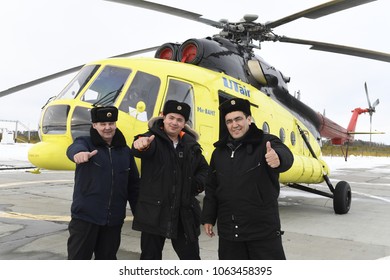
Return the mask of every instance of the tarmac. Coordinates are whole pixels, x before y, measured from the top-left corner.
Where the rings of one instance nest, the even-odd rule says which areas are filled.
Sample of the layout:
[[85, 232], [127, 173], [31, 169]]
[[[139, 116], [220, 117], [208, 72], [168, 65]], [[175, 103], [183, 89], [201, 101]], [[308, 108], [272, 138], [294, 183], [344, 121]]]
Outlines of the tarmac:
[[[390, 259], [390, 162], [374, 169], [364, 168], [338, 170], [331, 178], [332, 182], [343, 180], [350, 182], [352, 190], [352, 204], [349, 213], [342, 215], [334, 215], [332, 199], [316, 195], [282, 186], [279, 202], [282, 227], [285, 233], [283, 237], [283, 245], [288, 260], [367, 260]], [[63, 260], [67, 258], [66, 246], [68, 235], [67, 227], [70, 219], [70, 209], [73, 187], [74, 171], [50, 171], [44, 170], [39, 174], [33, 174], [31, 169], [5, 169], [0, 171], [0, 260]], [[129, 209], [122, 231], [122, 243], [117, 257], [121, 260], [138, 260], [140, 253], [140, 233], [132, 230], [132, 215]], [[205, 260], [216, 260], [218, 237], [208, 238], [203, 230], [200, 238], [201, 258]], [[178, 259], [168, 239], [163, 254], [165, 261]], [[314, 187], [328, 192], [327, 186], [322, 184]], [[19, 168], [21, 163], [16, 162], [9, 165]], [[203, 201], [203, 193], [198, 198]]]

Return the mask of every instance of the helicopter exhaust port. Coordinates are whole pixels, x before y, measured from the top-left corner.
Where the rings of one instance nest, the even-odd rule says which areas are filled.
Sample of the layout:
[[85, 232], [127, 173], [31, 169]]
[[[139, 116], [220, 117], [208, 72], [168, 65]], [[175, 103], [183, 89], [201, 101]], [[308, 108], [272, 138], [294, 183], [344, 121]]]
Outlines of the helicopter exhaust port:
[[196, 39], [190, 39], [181, 44], [181, 45], [173, 43], [165, 43], [159, 47], [155, 54], [155, 58], [157, 58], [175, 61], [193, 64], [197, 65], [202, 60], [204, 51], [202, 42]]
[[158, 48], [155, 54], [155, 58], [158, 58], [163, 59], [176, 61], [179, 49], [179, 45], [178, 44], [170, 43], [165, 43]]
[[202, 60], [204, 51], [203, 44], [198, 40], [194, 39], [190, 39], [186, 41], [179, 47], [179, 51], [177, 60], [181, 62], [193, 64], [197, 65]]

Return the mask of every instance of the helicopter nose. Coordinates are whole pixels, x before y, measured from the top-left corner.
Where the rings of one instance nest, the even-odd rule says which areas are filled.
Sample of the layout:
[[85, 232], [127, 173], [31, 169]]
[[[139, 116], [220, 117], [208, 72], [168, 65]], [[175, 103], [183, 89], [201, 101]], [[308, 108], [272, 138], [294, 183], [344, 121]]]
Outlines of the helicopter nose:
[[34, 145], [29, 149], [28, 154], [28, 160], [35, 166], [39, 168], [47, 169], [52, 170], [74, 170], [75, 164], [67, 158], [66, 153], [66, 148], [70, 145], [69, 141], [59, 140], [55, 142], [40, 142]]

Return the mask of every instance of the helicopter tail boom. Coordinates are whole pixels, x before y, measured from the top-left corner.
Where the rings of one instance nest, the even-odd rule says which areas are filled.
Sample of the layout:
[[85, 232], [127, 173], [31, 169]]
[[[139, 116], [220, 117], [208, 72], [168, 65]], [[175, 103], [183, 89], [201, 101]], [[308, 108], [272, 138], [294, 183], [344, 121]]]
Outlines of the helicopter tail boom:
[[326, 138], [331, 140], [332, 144], [337, 145], [341, 145], [345, 143], [353, 140], [353, 137], [349, 134], [347, 129], [341, 126], [323, 115], [319, 113], [318, 112], [318, 117], [320, 121], [320, 129], [319, 129], [321, 137]]

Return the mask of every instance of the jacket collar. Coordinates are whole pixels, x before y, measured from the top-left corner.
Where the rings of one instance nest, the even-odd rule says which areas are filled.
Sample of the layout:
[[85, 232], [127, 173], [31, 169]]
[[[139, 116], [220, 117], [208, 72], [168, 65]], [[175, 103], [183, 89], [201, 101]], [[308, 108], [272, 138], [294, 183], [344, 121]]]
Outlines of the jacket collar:
[[[111, 146], [116, 147], [123, 147], [127, 145], [126, 142], [126, 140], [124, 136], [121, 131], [117, 128], [116, 127], [116, 131], [114, 135], [113, 139], [111, 143]], [[107, 146], [107, 144], [100, 135], [96, 129], [95, 129], [91, 126], [90, 130], [90, 134], [92, 143], [96, 146]]]
[[237, 140], [233, 139], [228, 132], [226, 135], [218, 141], [214, 143], [214, 146], [217, 147], [224, 146], [228, 144], [229, 143], [233, 143], [234, 146], [236, 146], [240, 143], [245, 144], [257, 144], [261, 142], [264, 134], [265, 133], [254, 124], [256, 123], [251, 123], [247, 132], [241, 139]]

